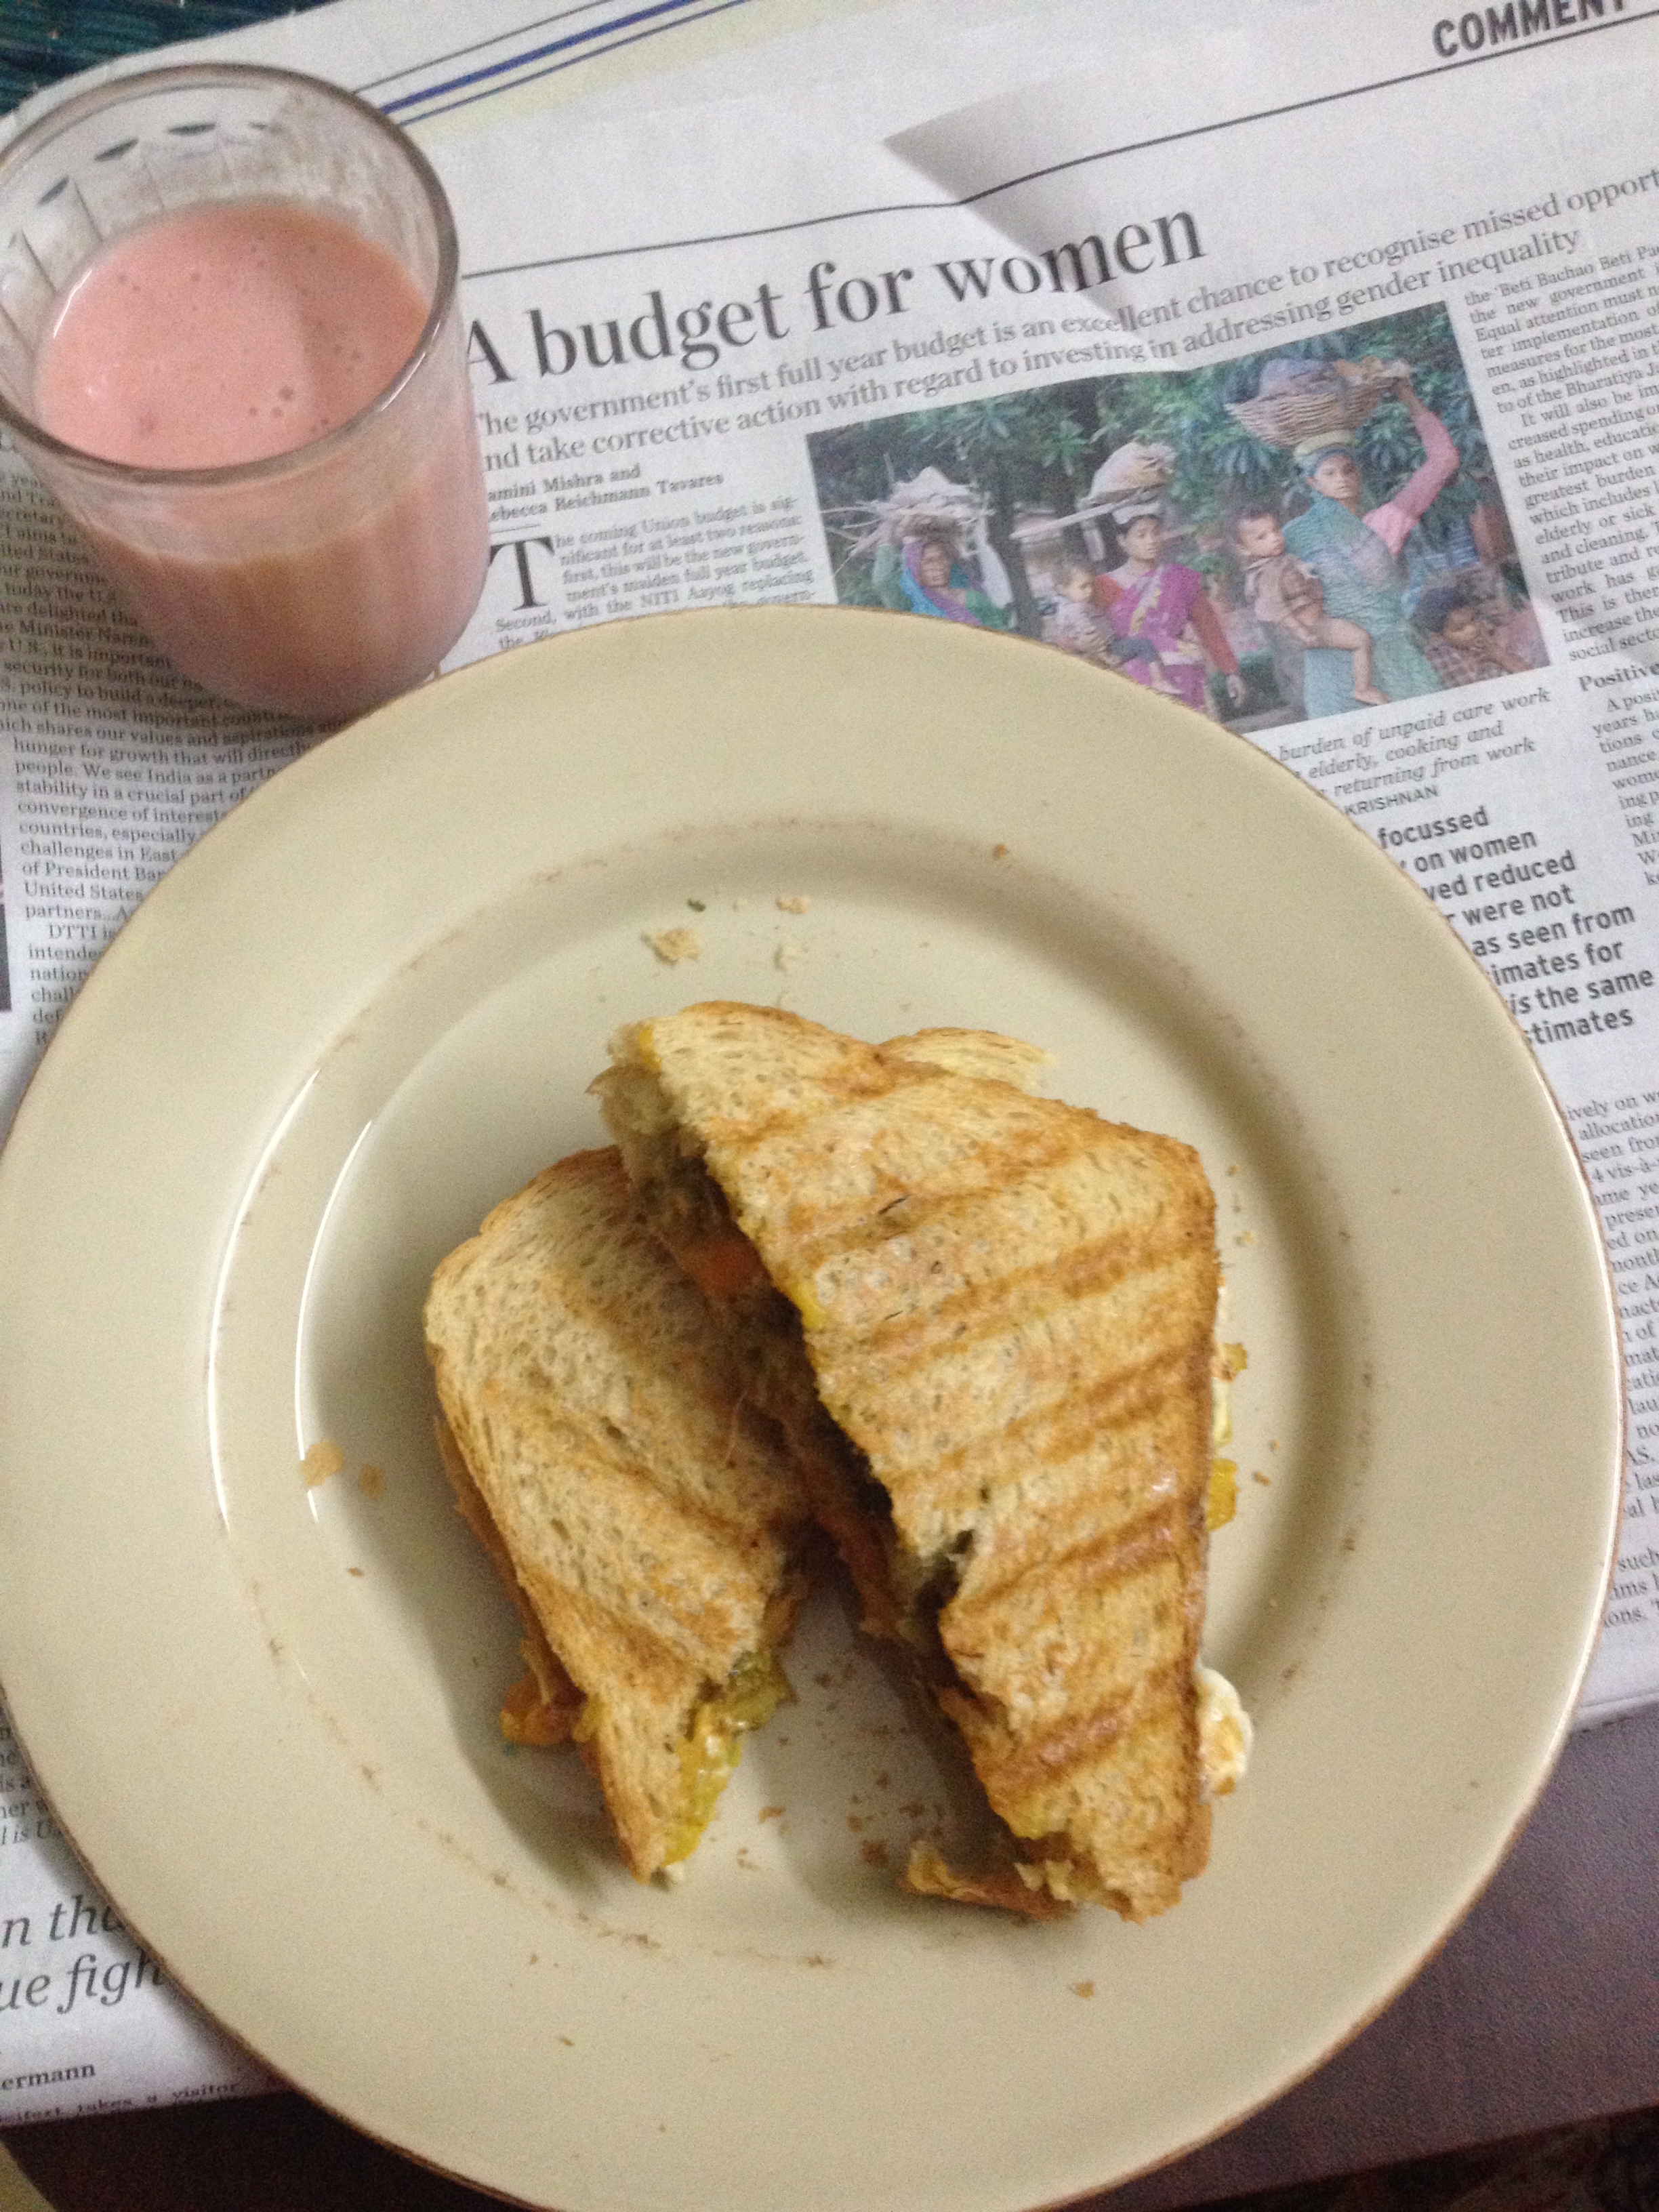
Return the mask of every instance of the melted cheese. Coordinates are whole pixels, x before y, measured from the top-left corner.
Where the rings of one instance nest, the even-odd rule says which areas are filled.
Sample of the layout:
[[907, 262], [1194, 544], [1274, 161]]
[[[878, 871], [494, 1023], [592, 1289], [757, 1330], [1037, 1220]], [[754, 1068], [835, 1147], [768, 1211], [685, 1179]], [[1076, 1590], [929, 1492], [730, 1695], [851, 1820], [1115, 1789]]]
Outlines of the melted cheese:
[[1253, 1728], [1235, 1687], [1220, 1673], [1200, 1663], [1196, 1669], [1200, 1763], [1205, 1796], [1213, 1797], [1228, 1795], [1245, 1772], [1253, 1743]]
[[1218, 1456], [1212, 1462], [1206, 1504], [1206, 1528], [1211, 1534], [1224, 1526], [1235, 1516], [1237, 1501], [1237, 1462]]

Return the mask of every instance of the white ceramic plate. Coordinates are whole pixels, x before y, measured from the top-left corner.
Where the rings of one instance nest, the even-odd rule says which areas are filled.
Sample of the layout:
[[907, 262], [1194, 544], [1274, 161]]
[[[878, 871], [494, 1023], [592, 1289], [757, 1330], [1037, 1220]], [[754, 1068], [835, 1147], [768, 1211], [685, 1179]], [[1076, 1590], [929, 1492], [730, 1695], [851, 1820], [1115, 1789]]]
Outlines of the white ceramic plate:
[[[1344, 818], [1246, 743], [1054, 652], [942, 623], [842, 611], [765, 609], [675, 617], [577, 634], [473, 667], [385, 709], [285, 771], [204, 839], [134, 917], [68, 1016], [0, 1161], [0, 1667], [28, 1753], [66, 1827], [130, 1921], [205, 2007], [282, 2074], [366, 2130], [474, 2183], [568, 2212], [1009, 2212], [1102, 2187], [1216, 2132], [1314, 2065], [1396, 1991], [1479, 1891], [1544, 1779], [1597, 1626], [1615, 1528], [1621, 1413], [1615, 1319], [1589, 1201], [1561, 1120], [1505, 1011], [1427, 901]], [[507, 1752], [493, 1724], [515, 1636], [436, 1466], [417, 1310], [432, 1264], [537, 1168], [602, 1133], [586, 1089], [616, 1024], [713, 995], [776, 1000], [869, 1038], [943, 1023], [1006, 1028], [1053, 1049], [1058, 1094], [1198, 1143], [1219, 1194], [1230, 1316], [1251, 1363], [1236, 1390], [1241, 1506], [1215, 1544], [1208, 1656], [1241, 1686], [1259, 1728], [1249, 1782], [1218, 1810], [1212, 1863], [1173, 1914], [1137, 1929], [1096, 1910], [1044, 1928], [898, 1894], [891, 1870], [953, 1784], [832, 1589], [817, 1600], [791, 1659], [800, 1700], [754, 1741], [681, 1890], [634, 1885], [572, 1757]], [[307, 1491], [299, 1462], [319, 1438], [341, 1449], [343, 1471]], [[666, 966], [645, 934], [690, 927], [702, 956]]]

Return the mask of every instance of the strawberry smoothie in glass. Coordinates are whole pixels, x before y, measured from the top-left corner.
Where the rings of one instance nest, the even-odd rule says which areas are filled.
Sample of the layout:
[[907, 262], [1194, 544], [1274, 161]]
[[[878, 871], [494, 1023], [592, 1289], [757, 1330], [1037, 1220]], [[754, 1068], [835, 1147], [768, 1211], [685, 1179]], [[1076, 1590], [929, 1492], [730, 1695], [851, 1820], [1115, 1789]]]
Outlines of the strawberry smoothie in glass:
[[55, 106], [0, 152], [0, 422], [73, 519], [137, 619], [182, 671], [227, 697], [320, 721], [343, 720], [422, 681], [456, 641], [477, 601], [488, 556], [486, 503], [458, 301], [456, 235], [441, 185], [419, 150], [371, 107], [329, 85], [282, 70], [208, 64], [129, 76]]

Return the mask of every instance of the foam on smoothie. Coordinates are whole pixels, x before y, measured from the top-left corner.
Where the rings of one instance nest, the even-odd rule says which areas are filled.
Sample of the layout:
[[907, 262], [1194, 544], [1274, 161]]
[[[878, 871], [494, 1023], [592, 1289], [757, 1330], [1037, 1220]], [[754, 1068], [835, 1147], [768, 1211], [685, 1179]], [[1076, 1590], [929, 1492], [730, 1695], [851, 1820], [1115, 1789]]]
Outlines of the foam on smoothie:
[[415, 348], [428, 308], [410, 276], [388, 251], [328, 216], [294, 204], [256, 202], [209, 203], [159, 218], [116, 240], [94, 256], [63, 297], [36, 360], [36, 417], [52, 434], [85, 452], [135, 466], [198, 469], [259, 459], [307, 444], [359, 413], [391, 382]]

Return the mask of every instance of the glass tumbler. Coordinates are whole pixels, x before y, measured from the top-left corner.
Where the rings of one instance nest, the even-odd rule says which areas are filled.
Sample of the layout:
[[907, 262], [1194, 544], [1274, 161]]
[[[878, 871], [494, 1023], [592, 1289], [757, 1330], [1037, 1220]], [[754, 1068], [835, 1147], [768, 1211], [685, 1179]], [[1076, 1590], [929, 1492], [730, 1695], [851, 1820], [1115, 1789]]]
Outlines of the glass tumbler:
[[[342, 721], [429, 675], [464, 629], [482, 589], [488, 557], [487, 507], [459, 304], [456, 232], [441, 183], [416, 147], [368, 105], [328, 84], [284, 70], [210, 63], [125, 76], [53, 107], [0, 150], [0, 423], [76, 525], [137, 620], [181, 671], [226, 697], [319, 721]], [[411, 349], [402, 338], [381, 388], [345, 420], [287, 451], [208, 466], [143, 466], [83, 450], [40, 422], [36, 369], [73, 286], [129, 233], [223, 204], [325, 217], [394, 259], [427, 307]], [[347, 286], [323, 302], [343, 345], [370, 343], [359, 301]]]

